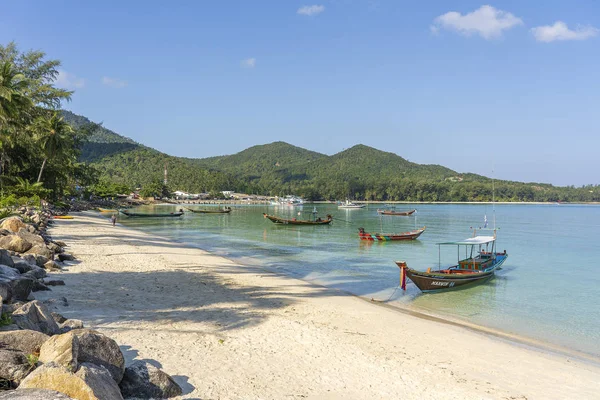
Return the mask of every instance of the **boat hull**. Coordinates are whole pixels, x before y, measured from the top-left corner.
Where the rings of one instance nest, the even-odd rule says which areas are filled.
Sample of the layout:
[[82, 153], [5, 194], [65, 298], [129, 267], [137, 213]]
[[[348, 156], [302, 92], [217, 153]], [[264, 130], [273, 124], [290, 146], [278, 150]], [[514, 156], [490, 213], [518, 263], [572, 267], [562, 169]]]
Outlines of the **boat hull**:
[[359, 236], [361, 240], [376, 241], [392, 241], [413, 240], [417, 239], [425, 230], [425, 226], [421, 229], [407, 232], [399, 233], [374, 233], [366, 232], [359, 230]]
[[[445, 270], [441, 271], [427, 272], [418, 271], [410, 268], [405, 268], [406, 277], [410, 279], [422, 292], [429, 293], [467, 288], [485, 282], [494, 277], [496, 270], [503, 264], [507, 257], [507, 254], [498, 254], [496, 261], [493, 265], [486, 269], [481, 271], [458, 269], [459, 268]], [[401, 262], [395, 262], [402, 269]]]
[[377, 210], [378, 214], [383, 215], [405, 216], [409, 216], [416, 212], [416, 210], [406, 211], [397, 212], [395, 211]]
[[264, 218], [266, 218], [277, 224], [288, 225], [326, 225], [332, 223], [332, 218], [324, 219], [326, 220], [316, 221], [298, 220], [290, 219], [286, 219], [274, 216], [263, 214]]
[[231, 209], [211, 210], [196, 210], [188, 208], [185, 208], [188, 210], [194, 213], [209, 214], [223, 214], [230, 213], [231, 211]]
[[144, 213], [133, 213], [121, 210], [120, 211], [120, 212], [129, 217], [144, 217], [148, 218], [153, 217], [179, 217], [183, 215], [183, 212], [169, 213], [156, 214]]

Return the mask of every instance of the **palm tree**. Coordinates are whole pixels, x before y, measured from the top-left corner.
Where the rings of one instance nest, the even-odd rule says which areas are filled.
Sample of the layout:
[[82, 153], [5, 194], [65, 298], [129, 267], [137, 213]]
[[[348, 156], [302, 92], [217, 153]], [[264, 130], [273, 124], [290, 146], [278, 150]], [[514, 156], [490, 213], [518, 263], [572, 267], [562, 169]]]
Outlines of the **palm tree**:
[[20, 177], [15, 177], [16, 183], [12, 188], [12, 191], [19, 196], [30, 197], [36, 195], [40, 196], [46, 194], [47, 190], [43, 188], [42, 183], [40, 182], [32, 183], [28, 180], [24, 179]]
[[63, 152], [71, 147], [73, 143], [73, 129], [70, 124], [65, 121], [58, 112], [54, 112], [50, 118], [41, 118], [35, 121], [34, 129], [39, 137], [39, 141], [44, 153], [44, 158], [38, 177], [37, 182], [41, 181], [42, 174], [48, 160], [52, 158], [58, 154]]

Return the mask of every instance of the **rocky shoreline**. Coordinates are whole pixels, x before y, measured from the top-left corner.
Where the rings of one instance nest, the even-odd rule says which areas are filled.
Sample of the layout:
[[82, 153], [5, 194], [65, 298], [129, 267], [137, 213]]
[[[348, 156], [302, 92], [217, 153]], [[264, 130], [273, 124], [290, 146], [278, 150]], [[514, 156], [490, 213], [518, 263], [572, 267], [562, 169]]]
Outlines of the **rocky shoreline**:
[[63, 267], [77, 262], [73, 254], [66, 251], [67, 243], [52, 240], [47, 230], [52, 225], [54, 216], [51, 211], [38, 211], [28, 208], [21, 208], [18, 215], [0, 220], [0, 399], [96, 399], [100, 400], [168, 398], [181, 395], [182, 389], [170, 376], [146, 361], [135, 361], [126, 367], [124, 357], [117, 343], [102, 333], [86, 328], [81, 320], [67, 318], [56, 312], [57, 302], [68, 307], [68, 301], [65, 297], [40, 301], [35, 299], [33, 292], [51, 290], [50, 286], [65, 285], [64, 280], [48, 279], [48, 272], [60, 272]]

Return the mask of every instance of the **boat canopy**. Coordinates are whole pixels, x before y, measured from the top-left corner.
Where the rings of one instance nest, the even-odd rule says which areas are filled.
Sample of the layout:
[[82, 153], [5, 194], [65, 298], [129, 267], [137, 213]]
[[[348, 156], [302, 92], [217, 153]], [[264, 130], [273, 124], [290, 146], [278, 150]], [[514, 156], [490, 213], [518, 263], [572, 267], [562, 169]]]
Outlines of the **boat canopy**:
[[497, 239], [493, 236], [477, 236], [475, 237], [467, 238], [467, 239], [459, 241], [451, 242], [446, 242], [438, 243], [438, 245], [480, 245], [492, 242], [493, 242]]

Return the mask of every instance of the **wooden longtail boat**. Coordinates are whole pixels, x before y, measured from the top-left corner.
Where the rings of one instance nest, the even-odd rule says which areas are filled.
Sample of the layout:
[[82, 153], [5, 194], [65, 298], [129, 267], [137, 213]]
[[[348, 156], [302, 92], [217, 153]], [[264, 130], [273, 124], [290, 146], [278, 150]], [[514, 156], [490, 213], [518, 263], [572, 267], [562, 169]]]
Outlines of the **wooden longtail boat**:
[[409, 216], [416, 212], [416, 209], [415, 209], [408, 211], [400, 211], [386, 210], [382, 210], [378, 209], [377, 212], [381, 215], [386, 215], [405, 216]]
[[223, 209], [220, 208], [215, 210], [199, 209], [193, 209], [186, 207], [186, 209], [194, 213], [211, 214], [222, 214], [229, 213], [233, 210], [229, 207], [227, 207]]
[[408, 240], [412, 240], [416, 239], [425, 231], [426, 227], [415, 230], [401, 233], [375, 233], [365, 232], [363, 228], [359, 228], [359, 236], [361, 240], [365, 240], [374, 241], [376, 240], [381, 241], [391, 241]]
[[120, 212], [129, 217], [178, 217], [184, 215], [183, 211], [178, 212], [166, 213], [140, 213], [130, 212], [132, 211], [119, 210]]
[[406, 280], [407, 276], [422, 292], [435, 292], [468, 287], [486, 281], [494, 276], [495, 272], [504, 262], [508, 256], [506, 252], [496, 252], [496, 231], [493, 236], [475, 236], [461, 241], [453, 242], [439, 243], [440, 248], [444, 245], [457, 245], [459, 254], [461, 246], [465, 246], [466, 250], [470, 250], [470, 257], [458, 260], [458, 264], [445, 268], [440, 268], [436, 270], [429, 268], [424, 272], [408, 268], [405, 261], [395, 261], [401, 271], [401, 287], [406, 291]]
[[329, 224], [333, 221], [333, 217], [328, 214], [326, 219], [317, 218], [314, 220], [298, 220], [294, 218], [290, 219], [287, 219], [269, 215], [263, 213], [264, 218], [266, 218], [277, 224], [301, 225], [324, 225]]
[[114, 212], [115, 213], [119, 211], [116, 209], [107, 209], [98, 207], [99, 212], [104, 213]]

